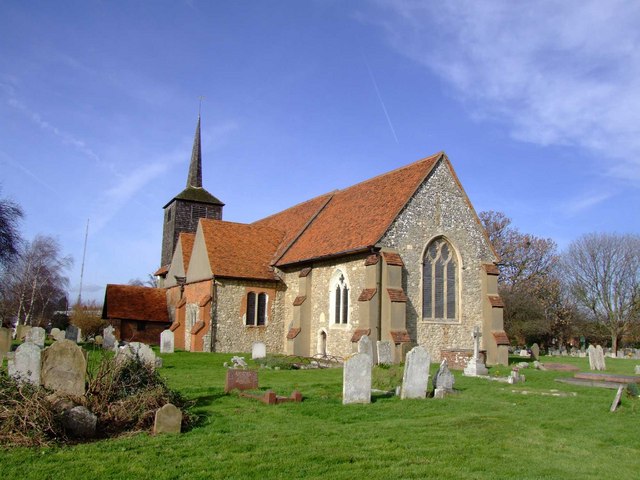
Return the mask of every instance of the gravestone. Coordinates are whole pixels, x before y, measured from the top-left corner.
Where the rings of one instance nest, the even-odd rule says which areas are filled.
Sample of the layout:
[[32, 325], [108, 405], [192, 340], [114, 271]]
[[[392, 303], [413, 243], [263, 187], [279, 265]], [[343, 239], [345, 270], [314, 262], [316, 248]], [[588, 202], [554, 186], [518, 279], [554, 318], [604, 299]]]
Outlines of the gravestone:
[[40, 348], [44, 348], [44, 346], [46, 335], [44, 328], [40, 327], [32, 327], [27, 334], [24, 341], [30, 342], [40, 347]]
[[640, 375], [640, 365], [635, 365], [634, 369], [634, 373], [638, 375]]
[[373, 366], [374, 361], [373, 352], [373, 348], [372, 343], [370, 339], [367, 335], [363, 335], [358, 342], [358, 353], [363, 353], [369, 356], [369, 357]]
[[536, 343], [534, 343], [531, 348], [531, 353], [534, 360], [539, 360], [540, 353], [540, 349], [538, 344]]
[[55, 340], [58, 341], [65, 340], [66, 338], [66, 331], [64, 330], [59, 330], [54, 337]]
[[473, 357], [469, 361], [467, 365], [464, 369], [464, 375], [469, 376], [488, 375], [488, 370], [480, 357], [480, 338], [482, 335], [479, 327], [475, 326], [473, 330], [472, 334], [474, 345], [474, 350]]
[[455, 379], [448, 367], [447, 359], [443, 359], [441, 363], [438, 371], [434, 377], [433, 384], [435, 389], [439, 389], [445, 392], [453, 392], [453, 388], [455, 381]]
[[21, 324], [16, 327], [16, 336], [15, 338], [21, 342], [24, 342], [27, 334], [28, 334], [31, 328], [31, 326]]
[[265, 358], [266, 356], [266, 345], [262, 342], [255, 342], [252, 346], [252, 359], [258, 359]]
[[156, 361], [156, 356], [152, 349], [146, 344], [139, 342], [131, 342], [120, 348], [116, 354], [116, 358], [119, 359], [137, 358], [141, 362], [155, 368]]
[[100, 335], [96, 335], [94, 339], [94, 343], [99, 346], [101, 346], [103, 343], [104, 338]]
[[421, 346], [416, 346], [406, 354], [401, 393], [401, 399], [422, 398], [426, 398], [429, 376], [430, 360], [430, 356], [427, 350]]
[[602, 348], [600, 345], [596, 345], [596, 349], [595, 347], [596, 353], [596, 370], [600, 370], [602, 371], [606, 370], [606, 367], [604, 353]]
[[622, 350], [618, 350], [617, 354], [616, 355], [617, 358], [621, 359], [625, 358], [624, 352]]
[[113, 350], [116, 345], [116, 339], [114, 333], [114, 327], [110, 325], [103, 329], [103, 341], [102, 348], [108, 350]]
[[80, 396], [85, 394], [85, 378], [87, 367], [87, 361], [82, 349], [73, 341], [64, 339], [57, 341], [43, 351], [42, 358], [42, 368], [41, 375], [42, 385], [52, 390], [72, 395]]
[[31, 342], [25, 342], [16, 348], [14, 359], [8, 363], [8, 371], [9, 375], [15, 378], [22, 383], [28, 382], [36, 386], [40, 385], [41, 373], [41, 348], [37, 345]]
[[52, 328], [49, 334], [51, 337], [55, 339], [56, 335], [60, 332], [60, 329], [56, 327], [55, 327], [53, 328]]
[[65, 338], [76, 343], [78, 342], [79, 332], [79, 328], [74, 325], [69, 324], [66, 329], [65, 334]]
[[589, 362], [590, 370], [596, 370], [596, 351], [594, 346], [590, 344], [587, 350], [587, 354], [589, 359]]
[[391, 342], [387, 341], [376, 341], [377, 351], [377, 364], [390, 365], [393, 363], [393, 357], [392, 346]]
[[242, 390], [254, 390], [258, 389], [258, 371], [253, 370], [228, 369], [226, 374], [225, 385], [225, 394], [235, 389]]
[[4, 327], [0, 327], [0, 366], [4, 357], [11, 349], [11, 345], [12, 341], [11, 336], [11, 330]]
[[160, 353], [174, 353], [174, 332], [169, 329], [165, 329], [167, 330], [162, 331], [160, 337]]
[[362, 403], [370, 403], [371, 399], [371, 379], [372, 361], [370, 356], [365, 353], [356, 353], [349, 357], [344, 363], [343, 376], [343, 404]]
[[182, 412], [177, 407], [170, 403], [168, 403], [156, 411], [153, 432], [154, 434], [169, 433], [181, 433]]

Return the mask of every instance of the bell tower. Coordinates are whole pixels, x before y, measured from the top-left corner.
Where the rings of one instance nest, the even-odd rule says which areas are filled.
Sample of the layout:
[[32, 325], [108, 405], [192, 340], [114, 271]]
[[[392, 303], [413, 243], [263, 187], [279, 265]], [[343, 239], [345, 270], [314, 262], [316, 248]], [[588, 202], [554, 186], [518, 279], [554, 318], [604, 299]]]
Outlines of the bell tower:
[[177, 243], [178, 237], [181, 232], [195, 233], [200, 218], [216, 219], [221, 220], [224, 203], [204, 189], [202, 185], [202, 158], [200, 138], [201, 120], [199, 114], [196, 128], [186, 187], [183, 191], [168, 202], [164, 207], [164, 221], [161, 260], [161, 266], [165, 266], [171, 263], [172, 257]]

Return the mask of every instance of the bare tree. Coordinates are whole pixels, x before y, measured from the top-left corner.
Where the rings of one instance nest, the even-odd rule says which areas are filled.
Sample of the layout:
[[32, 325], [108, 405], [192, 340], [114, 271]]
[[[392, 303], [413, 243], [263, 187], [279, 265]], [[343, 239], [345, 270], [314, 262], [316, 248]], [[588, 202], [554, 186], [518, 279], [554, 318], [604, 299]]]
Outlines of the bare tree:
[[610, 333], [613, 351], [617, 352], [619, 341], [625, 334], [630, 333], [632, 326], [640, 321], [640, 235], [588, 234], [571, 243], [564, 257], [563, 262], [566, 279], [578, 304], [591, 314], [592, 318], [606, 327]]
[[72, 258], [68, 256], [62, 256], [60, 244], [55, 238], [39, 235], [31, 242], [26, 242], [19, 252], [18, 258], [9, 270], [5, 271], [6, 291], [12, 305], [16, 324], [25, 324], [29, 325], [41, 323], [55, 310], [56, 302], [65, 295], [69, 282], [64, 272], [72, 266]]
[[152, 274], [148, 274], [146, 280], [144, 280], [144, 281], [139, 278], [130, 279], [127, 284], [133, 286], [141, 286], [150, 287], [154, 288], [157, 287], [157, 282], [156, 277]]
[[19, 221], [23, 218], [24, 214], [20, 206], [9, 200], [5, 199], [0, 199], [0, 268], [6, 268], [15, 257], [17, 256], [21, 242], [21, 236], [18, 227]]

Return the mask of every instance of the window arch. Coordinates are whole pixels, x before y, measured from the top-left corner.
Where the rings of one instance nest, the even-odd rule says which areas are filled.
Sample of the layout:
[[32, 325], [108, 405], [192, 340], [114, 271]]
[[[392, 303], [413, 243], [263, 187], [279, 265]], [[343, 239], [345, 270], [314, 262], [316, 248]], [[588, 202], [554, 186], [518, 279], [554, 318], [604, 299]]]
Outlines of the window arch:
[[247, 293], [247, 303], [245, 321], [245, 325], [250, 326], [264, 326], [266, 322], [267, 302], [267, 294], [263, 292], [257, 293], [252, 291]]
[[456, 319], [458, 315], [458, 261], [452, 246], [443, 238], [438, 238], [431, 242], [426, 249], [423, 258], [423, 272], [422, 276], [423, 286], [422, 318], [426, 319], [451, 321]]
[[331, 324], [338, 325], [343, 325], [348, 323], [349, 317], [349, 293], [350, 291], [347, 279], [343, 273], [338, 270], [332, 279], [330, 290]]

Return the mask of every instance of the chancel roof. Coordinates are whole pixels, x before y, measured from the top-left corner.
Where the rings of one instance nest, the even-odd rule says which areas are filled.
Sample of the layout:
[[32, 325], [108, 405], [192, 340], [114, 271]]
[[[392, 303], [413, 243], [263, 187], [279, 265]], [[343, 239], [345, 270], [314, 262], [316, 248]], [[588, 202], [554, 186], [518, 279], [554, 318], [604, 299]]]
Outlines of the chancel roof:
[[161, 288], [154, 288], [139, 286], [108, 284], [106, 288], [102, 318], [109, 319], [119, 319], [162, 322], [170, 322], [167, 309], [166, 290]]

